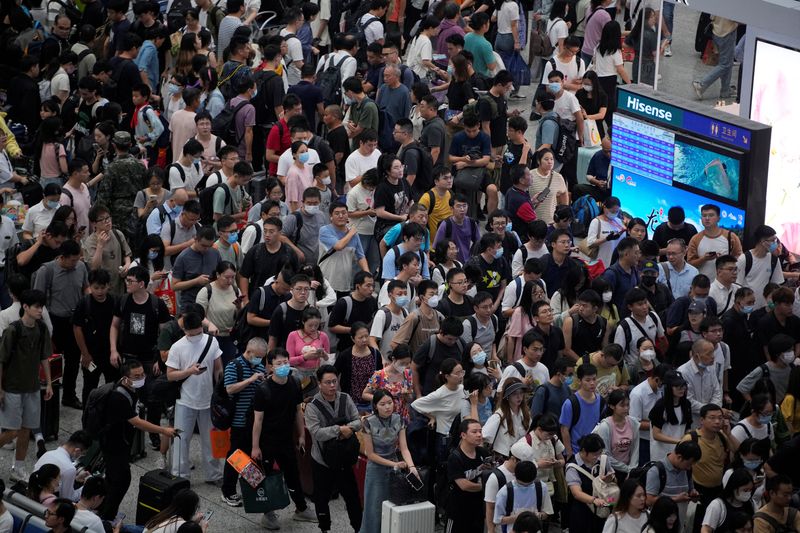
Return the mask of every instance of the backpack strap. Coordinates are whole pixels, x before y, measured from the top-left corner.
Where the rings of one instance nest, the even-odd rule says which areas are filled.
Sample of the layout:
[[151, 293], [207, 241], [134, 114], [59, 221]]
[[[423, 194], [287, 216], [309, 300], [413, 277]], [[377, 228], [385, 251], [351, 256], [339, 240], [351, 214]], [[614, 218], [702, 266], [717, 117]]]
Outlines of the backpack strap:
[[535, 481], [534, 483], [536, 494], [537, 503], [536, 501], [537, 512], [542, 512], [543, 500], [543, 487], [541, 481]]
[[741, 427], [744, 431], [746, 434], [748, 438], [753, 438], [753, 435], [745, 425], [741, 423], [738, 423], [733, 426], [734, 427]]
[[669, 263], [665, 261], [666, 262], [660, 262], [659, 264], [662, 268], [667, 287], [672, 291], [672, 285], [671, 287], [670, 277], [671, 275], [669, 269]]
[[580, 403], [575, 393], [572, 393], [569, 397], [568, 401], [570, 402], [572, 413], [571, 421], [569, 429], [571, 430], [578, 422], [580, 417], [581, 411]]
[[349, 320], [352, 312], [353, 304], [353, 300], [352, 296], [349, 296], [349, 295], [342, 299], [345, 303], [346, 308], [345, 319], [345, 323], [349, 324]]
[[507, 493], [506, 495], [505, 516], [511, 516], [513, 512], [514, 504], [514, 490], [513, 481], [506, 481], [505, 485]]
[[790, 507], [786, 523], [784, 524], [779, 523], [774, 517], [764, 512], [759, 511], [754, 514], [754, 518], [760, 518], [768, 523], [776, 533], [779, 532], [793, 529], [794, 515], [796, 514], [796, 510]]
[[433, 190], [427, 190], [426, 194], [429, 200], [429, 205], [427, 211], [428, 215], [430, 215], [433, 211], [435, 206], [436, 200], [436, 196]]

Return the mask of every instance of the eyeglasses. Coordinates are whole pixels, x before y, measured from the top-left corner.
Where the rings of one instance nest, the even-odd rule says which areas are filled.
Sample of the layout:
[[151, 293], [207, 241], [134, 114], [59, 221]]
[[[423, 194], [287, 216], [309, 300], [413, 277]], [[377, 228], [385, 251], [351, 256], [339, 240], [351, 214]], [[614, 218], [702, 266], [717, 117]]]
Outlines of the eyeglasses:
[[126, 278], [125, 281], [126, 284], [131, 284], [136, 283], [139, 281], [136, 279], [132, 279]]
[[107, 222], [111, 220], [111, 217], [109, 216], [107, 216], [105, 217], [97, 218], [96, 223], [102, 223]]
[[300, 293], [306, 293], [310, 291], [310, 287], [293, 287], [292, 290]]

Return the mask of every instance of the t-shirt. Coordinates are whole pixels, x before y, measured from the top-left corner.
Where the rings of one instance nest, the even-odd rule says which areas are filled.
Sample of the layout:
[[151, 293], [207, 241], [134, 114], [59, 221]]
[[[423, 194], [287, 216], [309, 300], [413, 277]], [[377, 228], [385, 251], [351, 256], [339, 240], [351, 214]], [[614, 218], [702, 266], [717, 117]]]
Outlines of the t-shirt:
[[558, 40], [566, 38], [569, 34], [569, 28], [566, 22], [562, 18], [557, 18], [554, 20], [548, 20], [546, 26], [546, 31], [549, 38], [554, 49], [554, 56], [557, 52], [558, 48]]
[[[329, 319], [329, 328], [338, 325], [345, 326], [349, 326], [358, 321], [368, 324], [370, 323], [377, 310], [377, 301], [373, 296], [362, 301], [358, 301], [350, 296], [348, 300], [342, 298], [337, 301], [332, 310]], [[338, 341], [337, 348], [340, 352], [353, 346], [353, 342], [349, 334], [337, 334]], [[351, 302], [351, 311], [349, 317], [347, 317], [347, 301]]]
[[[314, 128], [317, 122], [317, 104], [323, 103], [323, 95], [321, 89], [313, 83], [303, 80], [295, 85], [291, 86], [287, 92], [296, 95], [300, 98], [304, 114], [308, 120], [309, 125]], [[278, 79], [276, 76], [272, 79]]]
[[312, 215], [307, 214], [304, 210], [299, 210], [302, 221], [302, 225], [299, 234], [299, 239], [295, 238], [297, 231], [297, 216], [293, 214], [285, 218], [281, 232], [291, 240], [303, 253], [305, 257], [305, 263], [310, 264], [316, 264], [318, 259], [320, 239], [320, 231], [322, 227], [326, 222], [326, 218], [320, 210]]
[[295, 165], [290, 166], [286, 173], [286, 200], [291, 206], [291, 202], [302, 203], [303, 192], [314, 184], [314, 179], [312, 171], [314, 165], [308, 164], [304, 164], [302, 168]]
[[[181, 389], [181, 394], [176, 403], [188, 408], [198, 410], [209, 409], [214, 385], [213, 381], [215, 362], [222, 354], [216, 339], [212, 337], [210, 346], [200, 366], [209, 370], [195, 375], [191, 375], [182, 382]], [[167, 367], [178, 370], [184, 370], [197, 363], [208, 342], [209, 334], [203, 334], [190, 337], [185, 336], [170, 347], [166, 363]]]
[[[755, 294], [755, 308], [766, 306], [766, 301], [763, 295], [763, 289], [770, 282], [779, 285], [784, 284], [784, 277], [780, 260], [767, 253], [763, 257], [759, 257], [752, 251], [742, 254], [737, 260], [738, 273], [737, 278], [737, 284], [751, 288]], [[749, 272], [745, 275], [747, 254], [751, 257], [751, 267]], [[774, 269], [772, 268], [772, 259], [776, 259]]]
[[183, 154], [183, 148], [186, 142], [197, 134], [195, 119], [196, 114], [195, 111], [181, 109], [172, 114], [169, 123], [169, 127], [171, 134], [173, 160], [177, 161]]
[[391, 341], [405, 319], [406, 314], [402, 312], [398, 314], [390, 312], [390, 324], [386, 326], [386, 312], [379, 310], [374, 317], [370, 331], [370, 336], [379, 339], [379, 350], [384, 360], [387, 361], [391, 353]]
[[[59, 200], [59, 204], [73, 207], [76, 217], [76, 228], [84, 227], [88, 229], [89, 225], [88, 213], [91, 206], [91, 197], [88, 188], [85, 184], [81, 184], [79, 189], [76, 189], [67, 182], [62, 186], [62, 194]], [[71, 198], [64, 191], [69, 191]]]
[[17, 327], [12, 322], [4, 331], [0, 340], [0, 363], [3, 369], [2, 380], [2, 390], [16, 394], [37, 392], [40, 388], [38, 374], [40, 362], [50, 357], [52, 353], [52, 347], [50, 334], [42, 321], [29, 328], [23, 322], [17, 335]]
[[485, 509], [483, 501], [483, 491], [473, 492], [462, 491], [454, 481], [461, 479], [480, 483], [481, 472], [479, 468], [482, 464], [484, 458], [488, 456], [488, 452], [482, 448], [476, 448], [475, 457], [471, 458], [464, 454], [459, 445], [452, 451], [447, 461], [447, 474], [452, 490], [447, 502], [447, 513], [451, 516], [459, 515], [459, 520], [465, 523], [469, 520], [483, 520]]
[[[259, 308], [261, 299], [259, 292], [254, 289], [251, 293], [251, 297], [246, 312], [255, 314], [259, 318], [270, 320], [274, 311], [280, 303], [287, 301], [291, 297], [288, 293], [281, 296], [277, 295], [273, 290], [272, 285], [262, 288], [265, 291], [264, 304], [263, 308]], [[251, 330], [253, 335], [266, 339], [268, 336], [269, 326], [263, 328], [250, 325]]]
[[479, 267], [482, 273], [482, 277], [476, 285], [477, 291], [484, 291], [489, 292], [492, 296], [492, 300], [496, 299], [500, 292], [502, 282], [510, 282], [512, 278], [510, 266], [508, 262], [504, 257], [494, 258], [491, 263], [487, 262], [482, 254], [470, 259], [469, 263]]
[[[553, 70], [557, 70], [563, 74], [565, 83], [573, 80], [582, 78], [586, 70], [586, 66], [579, 55], [570, 58], [568, 62], [562, 62], [556, 53], [550, 62], [550, 59], [544, 63], [543, 72], [542, 83], [548, 83], [548, 76]], [[553, 67], [552, 61], [555, 62], [555, 69]], [[566, 90], [564, 92], [571, 92]]]
[[[284, 57], [284, 61], [287, 65], [286, 70], [288, 82], [289, 86], [295, 86], [301, 79], [300, 69], [294, 63], [298, 61], [302, 62], [304, 58], [301, 41], [296, 36], [287, 38], [286, 42], [288, 50], [288, 54]], [[294, 33], [285, 28], [280, 31], [280, 36], [286, 36]]]
[[600, 396], [595, 393], [595, 398], [593, 402], [589, 403], [579, 394], [574, 394], [580, 406], [580, 415], [576, 424], [572, 426], [573, 411], [571, 402], [569, 398], [563, 403], [559, 420], [560, 425], [570, 428], [570, 435], [571, 445], [573, 453], [577, 455], [580, 449], [578, 441], [583, 436], [592, 432], [600, 420], [602, 414], [600, 409], [601, 403]]
[[444, 157], [445, 153], [445, 125], [441, 117], [437, 116], [424, 122], [420, 140], [421, 145], [430, 149], [439, 148], [439, 155], [433, 164], [443, 164], [445, 160]]
[[277, 306], [273, 312], [270, 322], [269, 331], [269, 336], [276, 338], [276, 346], [282, 347], [286, 345], [286, 341], [289, 333], [302, 327], [302, 313], [305, 308], [298, 310], [293, 307], [288, 302]]
[[[183, 250], [178, 256], [173, 267], [173, 277], [179, 280], [185, 281], [192, 280], [201, 275], [205, 275], [212, 276], [221, 259], [218, 251], [212, 248], [204, 252], [197, 252], [191, 247]], [[178, 291], [178, 304], [181, 309], [185, 309], [187, 305], [196, 301], [197, 294], [200, 289], [200, 285]]]
[[111, 456], [129, 458], [130, 450], [133, 439], [135, 429], [128, 421], [138, 415], [135, 409], [138, 397], [135, 392], [123, 387], [116, 387], [110, 394], [106, 408], [108, 429], [105, 433], [105, 438], [100, 441], [101, 446], [104, 456]]
[[621, 50], [620, 50], [608, 55], [603, 55], [597, 50], [594, 55], [594, 68], [599, 78], [617, 76], [617, 66], [623, 65], [623, 60]]
[[435, 236], [437, 232], [440, 223], [452, 215], [452, 207], [450, 206], [451, 192], [447, 189], [444, 195], [440, 197], [437, 192], [433, 189], [434, 203], [431, 210], [431, 195], [426, 193], [419, 198], [418, 202], [427, 208], [428, 212], [428, 229], [431, 236]]
[[[254, 373], [265, 373], [265, 368], [261, 362], [252, 364], [241, 356], [225, 365], [223, 378], [225, 387], [233, 385], [239, 382], [238, 373], [238, 367], [241, 367], [241, 371], [242, 381], [246, 380], [251, 377]], [[235, 395], [235, 409], [232, 424], [233, 427], [242, 428], [247, 425], [247, 414], [256, 394], [256, 390], [261, 386], [257, 383], [252, 383]]]
[[302, 402], [302, 394], [296, 380], [290, 377], [285, 384], [280, 384], [270, 378], [256, 388], [253, 403], [254, 411], [263, 412], [262, 430], [260, 444], [261, 448], [274, 447], [277, 442], [290, 442], [294, 431], [297, 408]]
[[[472, 245], [480, 239], [480, 232], [475, 221], [466, 216], [461, 223], [457, 223], [453, 217], [450, 217], [450, 224], [445, 220], [440, 223], [434, 241], [434, 246], [443, 240], [448, 239], [453, 241], [458, 248], [459, 253], [458, 260], [463, 263], [467, 262], [471, 256], [470, 252]], [[450, 235], [447, 235], [447, 226], [451, 227]]]
[[463, 131], [454, 135], [450, 145], [449, 154], [458, 157], [463, 157], [474, 151], [478, 153], [482, 156], [491, 156], [491, 138], [482, 131], [479, 131], [477, 136], [473, 138], [470, 137]]
[[519, 7], [515, 1], [511, 0], [506, 0], [502, 5], [497, 15], [497, 30], [498, 34], [512, 34], [512, 27], [511, 25], [513, 21], [519, 21], [520, 17], [519, 11]]
[[85, 295], [81, 303], [76, 307], [72, 317], [72, 324], [81, 328], [89, 352], [94, 360], [105, 361], [110, 357], [110, 329], [117, 303], [112, 295], [108, 295], [104, 302], [99, 302], [90, 295]]
[[536, 168], [532, 173], [531, 178], [531, 182], [528, 191], [532, 199], [535, 199], [548, 185], [550, 190], [546, 198], [534, 208], [538, 220], [542, 220], [549, 224], [553, 224], [555, 208], [558, 202], [558, 195], [567, 193], [567, 187], [564, 177], [559, 173], [553, 170], [549, 176], [542, 176]]
[[136, 303], [131, 295], [125, 295], [114, 309], [114, 316], [119, 317], [121, 321], [118, 339], [118, 353], [123, 354], [129, 354], [144, 362], [151, 362], [155, 356], [154, 348], [158, 337], [159, 325], [169, 322], [171, 318], [165, 303], [161, 299], [157, 299], [156, 311], [150, 299], [156, 296], [149, 295], [148, 300], [141, 304]]
[[[290, 148], [288, 148], [280, 155], [277, 167], [277, 176], [286, 176], [290, 168], [294, 166], [294, 158]], [[309, 154], [309, 160], [305, 165], [308, 169], [309, 174], [314, 165], [321, 162], [319, 154], [315, 149], [309, 147], [307, 150]], [[287, 187], [288, 185], [288, 178], [287, 180]]]
[[361, 176], [368, 170], [377, 168], [377, 163], [381, 154], [379, 150], [375, 149], [370, 155], [364, 156], [360, 151], [356, 150], [351, 153], [347, 157], [345, 164], [345, 178], [348, 183], [357, 177]]
[[[377, 208], [383, 207], [386, 212], [396, 215], [400, 215], [407, 214], [412, 201], [410, 188], [405, 180], [401, 179], [394, 185], [387, 179], [380, 182], [375, 191], [374, 200], [374, 207]], [[397, 221], [380, 218], [375, 224], [385, 231], [388, 228], [396, 224]]]
[[493, 147], [500, 147], [505, 145], [507, 141], [507, 131], [508, 109], [507, 103], [504, 96], [496, 96], [488, 91], [487, 96], [495, 101], [497, 113], [493, 119], [492, 106], [485, 100], [478, 100], [478, 111], [480, 122], [490, 121], [491, 143]]
[[575, 122], [575, 113], [581, 110], [580, 105], [575, 95], [570, 92], [565, 90], [563, 91], [561, 96], [555, 99], [555, 103], [553, 111], [562, 119]]
[[[524, 145], [514, 143], [509, 141], [506, 146], [506, 150], [503, 156], [503, 162], [501, 171], [500, 186], [500, 192], [505, 194], [512, 186], [510, 175], [510, 171], [514, 166], [519, 166], [522, 158], [522, 150]], [[530, 169], [534, 169], [536, 159], [533, 152], [533, 147], [531, 147], [528, 154], [526, 167]]]
[[[252, 128], [256, 123], [256, 113], [255, 108], [250, 102], [242, 107], [235, 117], [236, 131], [237, 139], [241, 139], [236, 149], [241, 158], [245, 158], [247, 154], [245, 135], [247, 128]], [[230, 100], [229, 105], [234, 108], [241, 102], [247, 99], [239, 95]], [[287, 132], [288, 135], [288, 128], [286, 128]]]
[[495, 62], [495, 58], [492, 46], [486, 38], [473, 32], [468, 32], [464, 38], [465, 44], [464, 49], [472, 53], [474, 58], [473, 63], [474, 70], [479, 74], [488, 78], [491, 74], [488, 65]]
[[281, 243], [279, 249], [275, 252], [271, 252], [266, 247], [261, 245], [255, 246], [249, 250], [245, 256], [239, 274], [250, 279], [250, 293], [252, 294], [256, 288], [264, 285], [269, 278], [278, 274], [284, 266], [291, 266], [295, 272], [299, 270], [299, 262], [295, 252], [285, 244]]
[[[374, 190], [368, 190], [360, 183], [347, 192], [347, 208], [349, 212], [367, 210], [374, 208]], [[351, 218], [351, 226], [356, 228], [359, 235], [373, 235], [376, 221], [376, 216], [364, 216], [356, 218]]]
[[[168, 175], [170, 190], [173, 191], [180, 188], [184, 188], [189, 192], [194, 192], [202, 177], [202, 171], [200, 167], [191, 164], [187, 167], [176, 161], [175, 165], [169, 166]], [[183, 172], [176, 167], [180, 166]]]
[[419, 77], [423, 79], [427, 76], [428, 68], [421, 62], [424, 60], [432, 61], [433, 47], [431, 40], [426, 35], [420, 34], [413, 40], [409, 46], [406, 58], [406, 63]]
[[[460, 340], [451, 346], [440, 341], [437, 335], [433, 335], [418, 348], [413, 356], [413, 361], [417, 366], [421, 386], [423, 395], [429, 394], [441, 385], [438, 380], [440, 366], [447, 358], [453, 358], [460, 362], [465, 358], [463, 353], [464, 343]], [[430, 357], [430, 343], [435, 343], [432, 357]]]

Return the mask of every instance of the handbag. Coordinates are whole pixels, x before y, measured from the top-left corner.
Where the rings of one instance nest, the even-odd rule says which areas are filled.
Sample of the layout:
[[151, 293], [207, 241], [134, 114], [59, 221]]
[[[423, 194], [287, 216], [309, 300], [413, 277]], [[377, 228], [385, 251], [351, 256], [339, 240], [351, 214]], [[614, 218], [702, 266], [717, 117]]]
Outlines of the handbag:
[[417, 467], [417, 471], [419, 475], [419, 479], [415, 487], [407, 477], [415, 475], [408, 470], [404, 470], [394, 469], [389, 472], [389, 501], [394, 504], [400, 506], [425, 501], [427, 500], [429, 471], [427, 467]]
[[254, 488], [242, 478], [239, 482], [245, 513], [264, 513], [288, 507], [290, 502], [289, 493], [283, 475], [280, 471], [273, 470], [264, 474], [264, 478], [258, 486]]
[[164, 302], [171, 316], [175, 316], [177, 313], [177, 300], [175, 291], [172, 289], [170, 276], [166, 276], [161, 282], [158, 288], [154, 292], [155, 296]]
[[598, 126], [596, 121], [592, 119], [584, 119], [583, 138], [583, 147], [593, 147], [601, 145], [601, 140]]
[[485, 176], [485, 169], [478, 167], [465, 167], [465, 168], [458, 170], [454, 179], [453, 186], [454, 189], [471, 192], [476, 192], [480, 190]]
[[586, 504], [597, 517], [605, 519], [610, 515], [612, 509], [611, 505], [615, 504], [619, 498], [620, 491], [616, 481], [604, 481], [601, 476], [606, 471], [606, 467], [608, 456], [604, 454], [600, 456], [600, 462], [598, 476], [594, 475], [575, 463], [570, 463], [569, 467], [573, 468], [587, 477], [592, 480], [592, 497], [605, 500], [609, 505], [602, 506], [598, 507], [590, 504]]
[[[187, 379], [170, 381], [167, 378], [166, 370], [156, 378], [152, 384], [150, 393], [152, 398], [167, 404], [173, 404], [176, 400], [180, 398], [180, 393], [183, 382]], [[207, 341], [202, 353], [196, 363], [199, 364], [204, 360], [210, 348], [213, 341], [213, 336], [209, 335]]]

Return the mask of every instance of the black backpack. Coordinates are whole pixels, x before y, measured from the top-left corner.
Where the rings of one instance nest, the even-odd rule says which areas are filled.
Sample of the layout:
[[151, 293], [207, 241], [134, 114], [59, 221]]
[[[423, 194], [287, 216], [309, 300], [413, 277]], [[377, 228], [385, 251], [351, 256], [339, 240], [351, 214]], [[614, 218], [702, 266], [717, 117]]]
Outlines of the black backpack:
[[[215, 428], [222, 430], [226, 430], [231, 427], [235, 413], [237, 394], [232, 395], [228, 394], [226, 387], [224, 383], [224, 379], [220, 379], [217, 384], [212, 395], [210, 408], [211, 420]], [[243, 366], [238, 357], [232, 361], [236, 367], [237, 383], [243, 382]]]
[[[753, 257], [752, 252], [749, 250], [744, 253], [745, 257], [745, 277], [749, 274], [752, 268], [753, 264]], [[779, 261], [778, 257], [770, 253], [771, 261], [771, 265], [770, 280], [771, 280]]]
[[233, 107], [229, 102], [217, 116], [212, 120], [212, 133], [222, 139], [228, 145], [238, 146], [242, 138], [238, 135], [235, 118], [239, 111], [245, 106], [251, 102], [244, 100]]
[[435, 203], [435, 195], [431, 189], [433, 185], [433, 162], [430, 150], [423, 147], [416, 141], [403, 150], [403, 156], [410, 150], [414, 150], [418, 151], [419, 161], [414, 181], [413, 188], [419, 191], [427, 191], [432, 196], [428, 214], [433, 211], [433, 206]]
[[166, 21], [169, 32], [171, 34], [181, 30], [186, 24], [185, 20], [186, 10], [192, 7], [191, 3], [187, 0], [173, 0], [169, 10], [166, 14]]
[[[359, 454], [359, 442], [354, 431], [348, 439], [336, 438], [325, 441], [321, 443], [322, 453], [322, 457], [328, 467], [332, 470], [337, 471], [345, 467], [350, 467], [356, 464]], [[347, 423], [346, 413], [347, 401], [348, 396], [344, 393], [338, 393], [339, 405], [335, 419], [332, 417], [322, 400], [315, 398], [312, 403], [325, 421], [325, 427], [336, 425], [342, 425]]]
[[[186, 182], [186, 173], [182, 165], [176, 162], [168, 166], [166, 170], [166, 174], [164, 182], [164, 187], [166, 190], [170, 190], [169, 177], [169, 173], [172, 167], [173, 168], [177, 169], [180, 178], [182, 183], [185, 184]], [[200, 172], [200, 164], [195, 165], [195, 169]]]
[[198, 194], [198, 198], [200, 205], [200, 223], [204, 226], [212, 226], [214, 222], [213, 214], [214, 215], [213, 203], [214, 195], [217, 189], [222, 188], [225, 194], [224, 208], [231, 204], [231, 209], [233, 209], [231, 190], [227, 187], [225, 182], [221, 182], [210, 187], [203, 188]]
[[[568, 399], [572, 409], [572, 416], [569, 428], [570, 430], [579, 422], [581, 411], [580, 403], [575, 393], [571, 393]], [[606, 401], [603, 397], [596, 393], [596, 402], [599, 397], [600, 405], [598, 406], [601, 420], [606, 407]]]
[[659, 489], [658, 494], [662, 493], [666, 485], [667, 478], [666, 468], [663, 461], [650, 461], [641, 466], [631, 470], [628, 476], [629, 479], [634, 479], [639, 480], [642, 485], [646, 485], [647, 472], [654, 466], [657, 468], [659, 477]]
[[[153, 110], [161, 124], [162, 124], [163, 130], [161, 134], [156, 141], [155, 147], [160, 148], [165, 148], [171, 146], [170, 130], [169, 123], [161, 113], [155, 110], [149, 105], [145, 105], [142, 109], [142, 118], [148, 129], [152, 130], [153, 128], [150, 120], [147, 115], [147, 109]], [[168, 191], [169, 189], [168, 183], [166, 187]]]
[[542, 122], [548, 120], [556, 122], [559, 128], [559, 132], [557, 136], [556, 143], [552, 148], [554, 153], [555, 159], [559, 162], [564, 163], [569, 161], [576, 157], [578, 149], [578, 141], [575, 136], [576, 132], [576, 122], [563, 119], [559, 117], [548, 116], [543, 118]]
[[107, 383], [91, 391], [87, 399], [82, 415], [82, 429], [96, 439], [102, 439], [109, 426], [107, 412], [107, 405], [111, 394], [115, 389], [119, 389], [122, 394], [133, 404], [133, 398], [124, 387], [120, 386], [118, 382]]
[[344, 62], [351, 57], [346, 55], [340, 59], [337, 63], [334, 63], [334, 55], [330, 54], [323, 62], [324, 67], [316, 74], [315, 85], [320, 88], [325, 106], [332, 105], [342, 105], [342, 80], [341, 69]]

